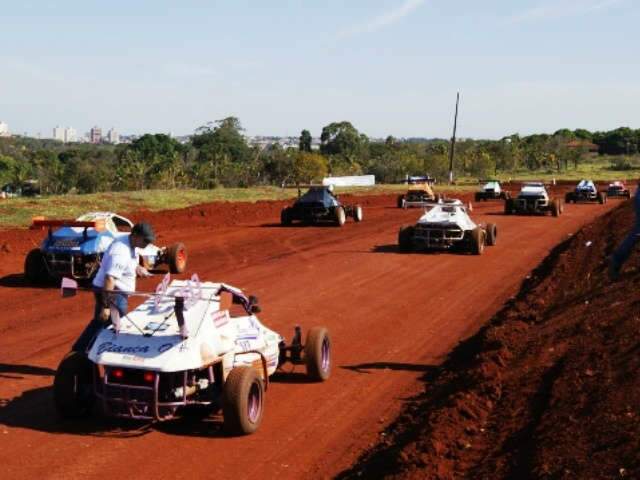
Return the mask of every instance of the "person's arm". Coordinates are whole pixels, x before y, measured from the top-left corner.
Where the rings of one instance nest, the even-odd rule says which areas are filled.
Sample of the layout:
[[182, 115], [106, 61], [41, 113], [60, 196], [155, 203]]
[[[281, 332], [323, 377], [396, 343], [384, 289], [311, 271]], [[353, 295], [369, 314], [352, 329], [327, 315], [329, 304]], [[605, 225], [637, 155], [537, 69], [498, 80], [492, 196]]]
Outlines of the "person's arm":
[[[115, 289], [115, 280], [112, 276], [106, 275], [103, 290], [104, 299], [108, 298], [108, 294]], [[107, 302], [103, 302], [102, 310], [101, 315], [101, 319], [106, 322], [110, 317], [110, 308]]]

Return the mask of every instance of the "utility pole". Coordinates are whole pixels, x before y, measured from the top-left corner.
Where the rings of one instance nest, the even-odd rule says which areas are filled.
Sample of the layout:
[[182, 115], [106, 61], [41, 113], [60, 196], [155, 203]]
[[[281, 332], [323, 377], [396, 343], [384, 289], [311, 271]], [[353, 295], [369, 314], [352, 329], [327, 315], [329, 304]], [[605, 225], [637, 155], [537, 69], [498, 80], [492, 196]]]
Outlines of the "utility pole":
[[456, 136], [457, 126], [458, 108], [460, 95], [457, 91], [455, 112], [453, 132], [451, 143], [450, 153], [449, 184], [453, 184], [453, 163], [455, 151]]

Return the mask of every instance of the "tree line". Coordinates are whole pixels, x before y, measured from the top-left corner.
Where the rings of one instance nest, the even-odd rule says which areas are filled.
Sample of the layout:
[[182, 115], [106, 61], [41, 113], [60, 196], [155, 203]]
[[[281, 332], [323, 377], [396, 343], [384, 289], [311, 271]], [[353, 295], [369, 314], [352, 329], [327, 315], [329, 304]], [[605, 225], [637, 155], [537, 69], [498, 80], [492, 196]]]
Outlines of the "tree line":
[[[448, 172], [450, 141], [442, 139], [399, 139], [389, 136], [384, 142], [372, 141], [347, 121], [334, 122], [322, 128], [320, 150], [312, 149], [312, 134], [307, 130], [301, 131], [298, 149], [285, 149], [277, 144], [266, 147], [250, 146], [245, 137], [240, 121], [233, 116], [199, 127], [184, 145], [165, 134], [145, 134], [131, 143], [118, 145], [64, 144], [56, 141], [17, 137], [0, 139], [0, 184], [10, 183], [19, 184], [31, 179], [38, 180], [42, 193], [55, 194], [71, 192], [88, 193], [104, 191], [187, 188], [246, 187], [256, 185], [276, 185], [317, 181], [326, 176], [374, 174], [378, 183], [401, 182], [409, 174], [428, 174], [444, 180]], [[560, 173], [578, 167], [580, 162], [591, 161], [595, 150], [601, 155], [614, 155], [613, 168], [625, 169], [631, 166], [627, 156], [637, 154], [640, 149], [640, 130], [620, 128], [606, 132], [590, 132], [584, 129], [560, 130], [552, 134], [511, 135], [498, 140], [461, 140], [456, 145], [454, 171], [456, 176], [484, 178], [502, 174], [514, 174], [525, 171], [551, 171]]]

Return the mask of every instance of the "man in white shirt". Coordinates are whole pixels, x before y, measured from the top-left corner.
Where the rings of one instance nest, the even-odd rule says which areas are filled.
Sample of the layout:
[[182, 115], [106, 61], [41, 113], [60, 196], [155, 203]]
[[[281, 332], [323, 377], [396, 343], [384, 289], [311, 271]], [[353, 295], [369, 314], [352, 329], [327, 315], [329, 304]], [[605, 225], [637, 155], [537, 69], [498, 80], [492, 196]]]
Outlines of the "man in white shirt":
[[104, 253], [100, 267], [93, 281], [95, 300], [94, 316], [71, 349], [77, 352], [85, 352], [89, 347], [101, 329], [107, 325], [110, 318], [110, 307], [115, 307], [122, 316], [126, 315], [128, 308], [128, 302], [127, 295], [122, 293], [111, 293], [116, 291], [131, 292], [136, 290], [136, 275], [148, 277], [149, 273], [139, 265], [139, 258], [136, 249], [145, 247], [155, 240], [155, 235], [151, 226], [147, 223], [139, 223], [133, 226], [130, 235], [114, 241]]

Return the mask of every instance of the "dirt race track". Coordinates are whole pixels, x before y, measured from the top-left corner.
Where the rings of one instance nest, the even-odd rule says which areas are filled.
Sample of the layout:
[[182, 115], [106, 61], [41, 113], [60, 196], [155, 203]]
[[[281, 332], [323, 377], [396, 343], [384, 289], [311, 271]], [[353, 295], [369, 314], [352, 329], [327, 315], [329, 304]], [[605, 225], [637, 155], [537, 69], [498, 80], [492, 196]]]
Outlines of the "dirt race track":
[[[451, 254], [399, 254], [396, 249], [398, 225], [414, 223], [420, 211], [394, 209], [394, 196], [360, 197], [365, 217], [360, 225], [350, 221], [343, 227], [278, 227], [281, 202], [263, 202], [256, 204], [213, 204], [176, 212], [134, 215], [149, 219], [160, 233], [159, 244], [183, 241], [190, 251], [188, 274], [197, 272], [201, 278], [234, 284], [260, 297], [263, 322], [289, 339], [296, 323], [304, 328], [324, 324], [330, 329], [334, 350], [332, 379], [322, 385], [305, 383], [303, 370], [282, 376], [268, 387], [263, 425], [255, 435], [239, 438], [224, 437], [218, 418], [192, 418], [150, 426], [97, 418], [76, 422], [58, 420], [53, 409], [51, 384], [56, 366], [88, 320], [93, 307], [90, 295], [61, 300], [57, 288], [31, 288], [22, 281], [23, 258], [44, 233], [20, 230], [0, 232], [0, 475], [4, 478], [215, 478], [322, 478], [332, 476], [351, 465], [365, 448], [369, 447], [402, 406], [403, 401], [422, 387], [416, 380], [440, 360], [457, 342], [473, 333], [517, 291], [522, 280], [554, 246], [587, 223], [619, 203], [612, 201], [605, 205], [567, 205], [561, 218], [503, 216], [501, 202], [477, 203], [472, 216], [478, 221], [498, 224], [498, 246], [487, 248], [482, 256]], [[158, 277], [139, 282], [139, 288], [153, 288]]]

